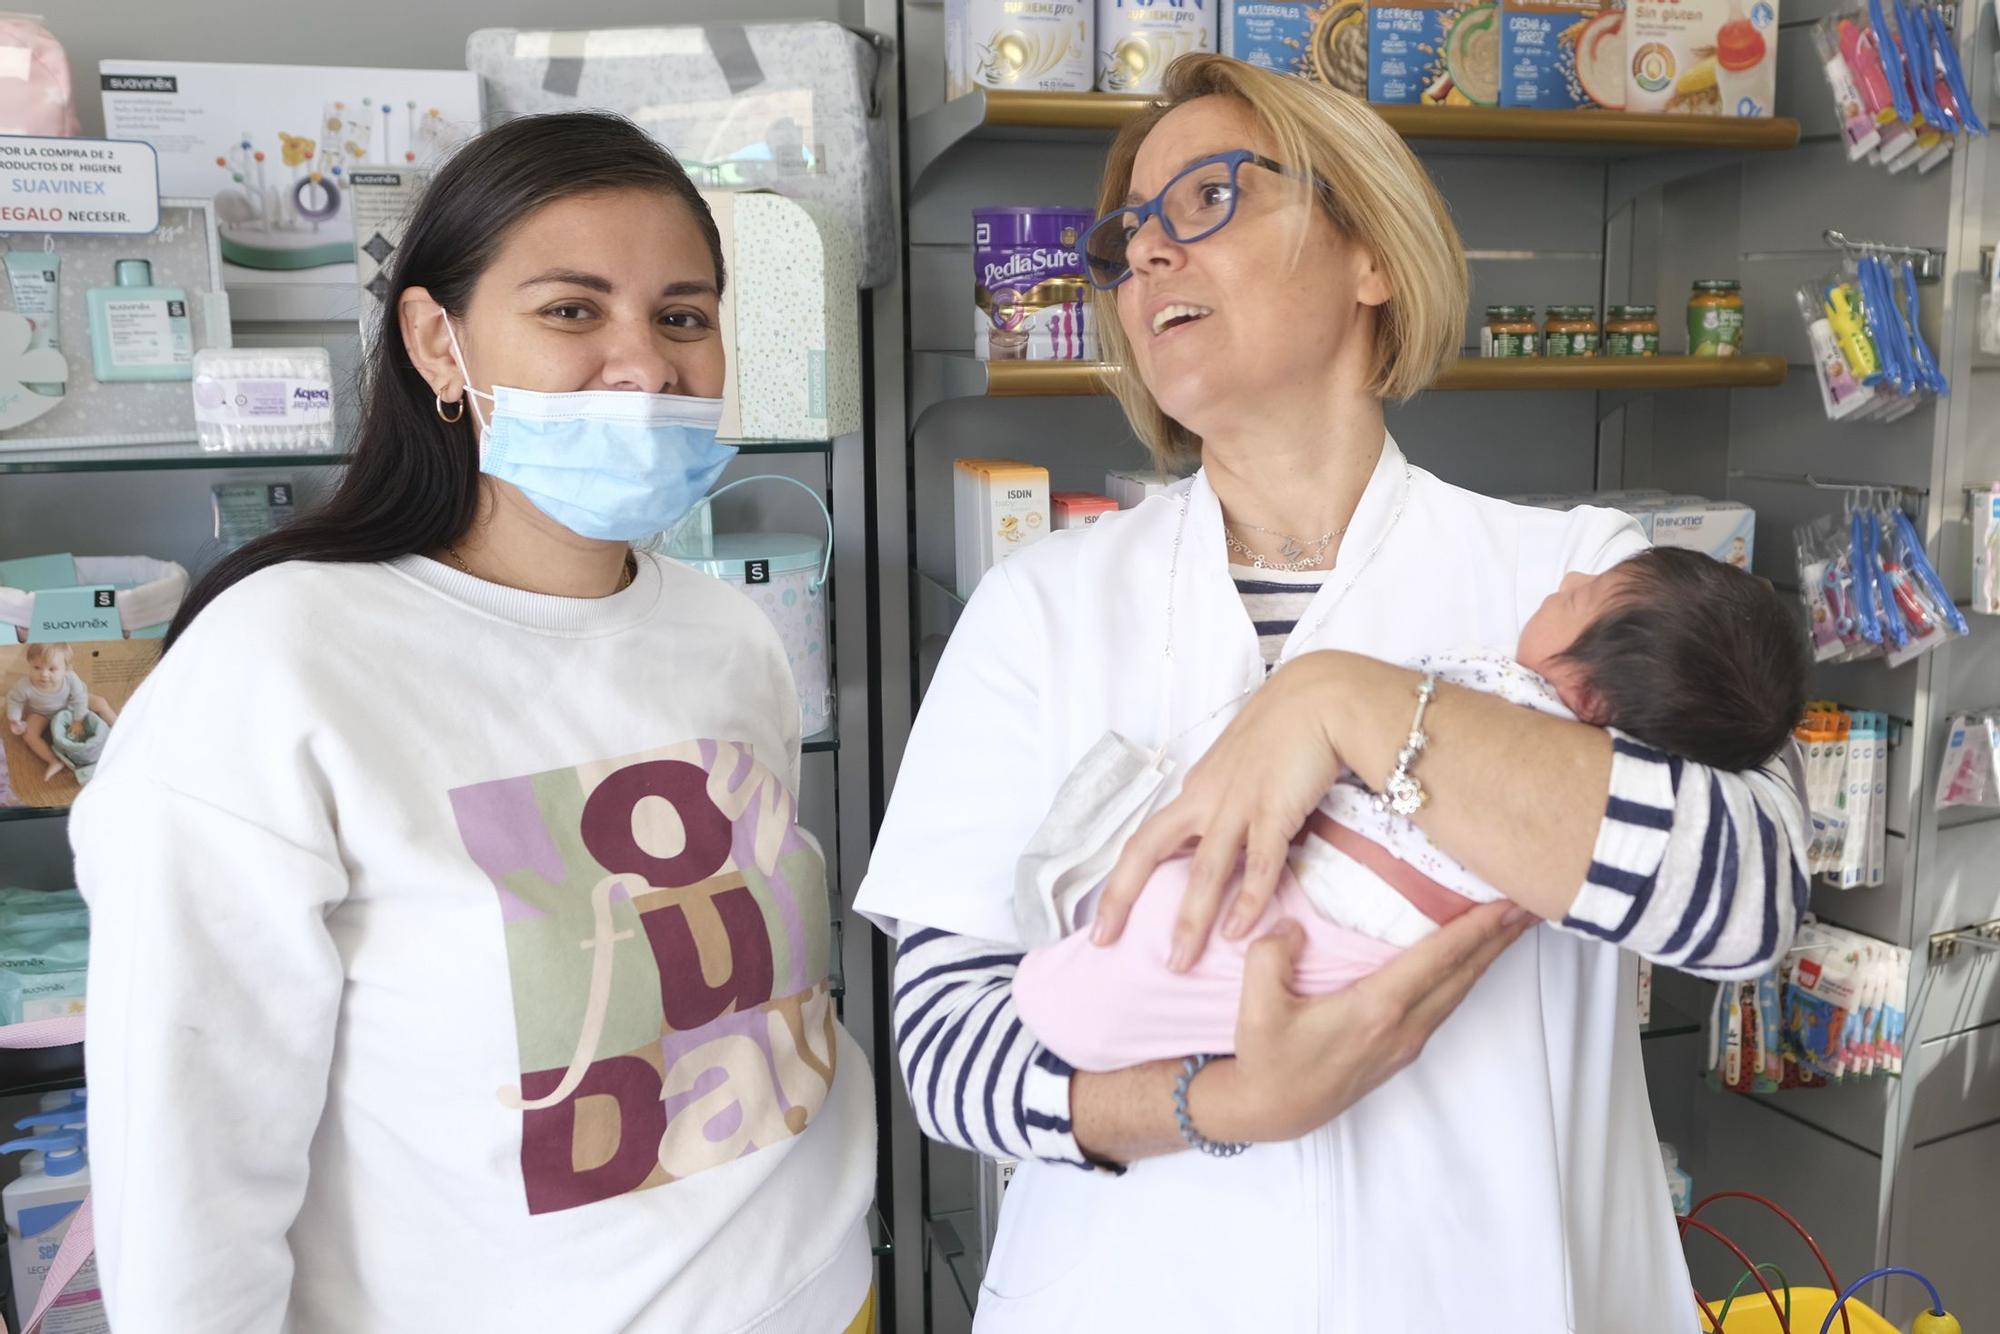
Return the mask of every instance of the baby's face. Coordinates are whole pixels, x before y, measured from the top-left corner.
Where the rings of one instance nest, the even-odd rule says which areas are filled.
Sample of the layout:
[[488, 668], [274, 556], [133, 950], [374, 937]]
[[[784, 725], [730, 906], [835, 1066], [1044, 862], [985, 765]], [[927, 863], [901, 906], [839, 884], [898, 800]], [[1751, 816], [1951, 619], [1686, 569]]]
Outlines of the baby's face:
[[45, 656], [38, 662], [29, 664], [28, 672], [31, 683], [38, 690], [52, 690], [62, 683], [68, 669], [68, 661], [64, 654], [52, 653]]
[[1585, 721], [1592, 721], [1591, 695], [1577, 666], [1563, 661], [1560, 655], [1572, 646], [1585, 629], [1613, 607], [1625, 580], [1616, 567], [1597, 575], [1573, 572], [1564, 577], [1557, 591], [1548, 596], [1524, 626], [1516, 650], [1516, 660], [1551, 683], [1567, 708]]

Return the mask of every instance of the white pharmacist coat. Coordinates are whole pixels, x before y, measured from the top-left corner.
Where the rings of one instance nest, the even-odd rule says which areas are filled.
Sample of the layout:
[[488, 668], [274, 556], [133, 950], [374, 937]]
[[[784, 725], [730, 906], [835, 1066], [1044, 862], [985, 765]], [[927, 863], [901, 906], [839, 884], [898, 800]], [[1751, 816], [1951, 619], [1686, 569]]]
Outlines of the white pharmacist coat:
[[[1664, 1182], [1638, 1048], [1632, 968], [1613, 946], [1538, 927], [1499, 958], [1412, 1066], [1318, 1132], [1221, 1161], [1190, 1152], [1138, 1163], [1123, 1175], [1025, 1163], [1010, 1187], [979, 1303], [980, 1334], [1047, 1334], [1054, 1330], [1362, 1334], [1391, 1329], [1652, 1334], [1696, 1329], [1689, 1283]], [[1009, 906], [1015, 862], [1068, 770], [1108, 728], [1147, 745], [1184, 732], [1173, 751], [1183, 770], [1206, 749], [1232, 711], [1200, 721], [1263, 677], [1258, 641], [1228, 574], [1220, 505], [1202, 475], [1087, 530], [1057, 533], [988, 573], [960, 620], [916, 722], [858, 907], [890, 931], [929, 926], [996, 941], [1019, 941]], [[1602, 508], [1555, 512], [1513, 506], [1448, 485], [1407, 463], [1391, 439], [1362, 498], [1330, 579], [1298, 625], [1313, 647], [1350, 649], [1400, 663], [1466, 645], [1506, 646], [1567, 570], [1601, 570], [1644, 546], [1632, 520]], [[1188, 508], [1173, 594], [1173, 654], [1165, 653], [1170, 565], [1183, 492]]]

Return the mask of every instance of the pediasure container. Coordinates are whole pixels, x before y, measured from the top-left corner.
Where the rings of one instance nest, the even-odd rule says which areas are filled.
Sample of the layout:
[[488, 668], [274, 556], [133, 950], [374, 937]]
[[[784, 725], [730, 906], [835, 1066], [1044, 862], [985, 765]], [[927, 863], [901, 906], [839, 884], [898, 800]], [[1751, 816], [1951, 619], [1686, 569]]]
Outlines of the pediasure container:
[[1090, 314], [1081, 240], [1094, 218], [1088, 209], [1033, 207], [994, 207], [973, 209], [974, 307], [974, 355], [981, 360], [1097, 360], [1098, 344]]
[[[817, 490], [787, 475], [763, 474], [738, 479], [708, 494], [673, 533], [664, 535], [654, 549], [700, 572], [736, 585], [769, 618], [783, 642], [799, 694], [802, 736], [810, 737], [832, 726], [831, 643], [825, 586], [831, 562], [832, 518]], [[781, 481], [811, 494], [826, 523], [825, 536], [778, 532], [710, 532], [710, 507], [716, 498], [738, 487], [761, 481]]]

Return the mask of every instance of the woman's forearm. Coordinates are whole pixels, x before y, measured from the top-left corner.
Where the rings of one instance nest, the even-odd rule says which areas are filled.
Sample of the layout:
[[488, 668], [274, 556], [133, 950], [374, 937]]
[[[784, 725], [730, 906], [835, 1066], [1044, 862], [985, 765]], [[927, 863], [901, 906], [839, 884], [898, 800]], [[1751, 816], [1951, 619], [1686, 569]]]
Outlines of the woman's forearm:
[[[1547, 921], [1562, 921], [1586, 880], [1606, 806], [1613, 760], [1612, 738], [1602, 729], [1549, 716], [1480, 692], [1440, 683], [1423, 723], [1430, 742], [1410, 770], [1429, 798], [1413, 821], [1443, 849], [1515, 902]], [[1329, 651], [1300, 658], [1292, 667], [1308, 666], [1317, 674], [1327, 738], [1346, 764], [1378, 791], [1391, 772], [1411, 729], [1422, 673], [1363, 656]]]
[[[1105, 1073], [1077, 1072], [1071, 1076], [1071, 1114], [1077, 1145], [1095, 1161], [1121, 1164], [1187, 1150], [1174, 1109], [1173, 1093], [1182, 1063], [1163, 1061]], [[1241, 1121], [1226, 1090], [1238, 1072], [1234, 1060], [1220, 1059], [1203, 1068], [1189, 1086], [1189, 1111], [1192, 1124], [1210, 1140], [1223, 1141], [1254, 1138], [1256, 1128]]]

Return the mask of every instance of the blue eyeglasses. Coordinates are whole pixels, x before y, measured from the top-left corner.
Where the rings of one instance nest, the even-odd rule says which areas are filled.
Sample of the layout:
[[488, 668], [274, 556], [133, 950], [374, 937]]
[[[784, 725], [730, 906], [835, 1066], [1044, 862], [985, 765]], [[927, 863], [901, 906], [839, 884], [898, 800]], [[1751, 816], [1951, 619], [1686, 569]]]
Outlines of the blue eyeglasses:
[[1283, 176], [1297, 176], [1280, 164], [1249, 149], [1237, 149], [1199, 159], [1180, 171], [1152, 200], [1108, 212], [1093, 223], [1081, 243], [1090, 283], [1101, 290], [1113, 289], [1130, 277], [1129, 244], [1149, 218], [1157, 218], [1169, 239], [1184, 245], [1210, 237], [1233, 220], [1239, 199], [1238, 174], [1246, 163]]

